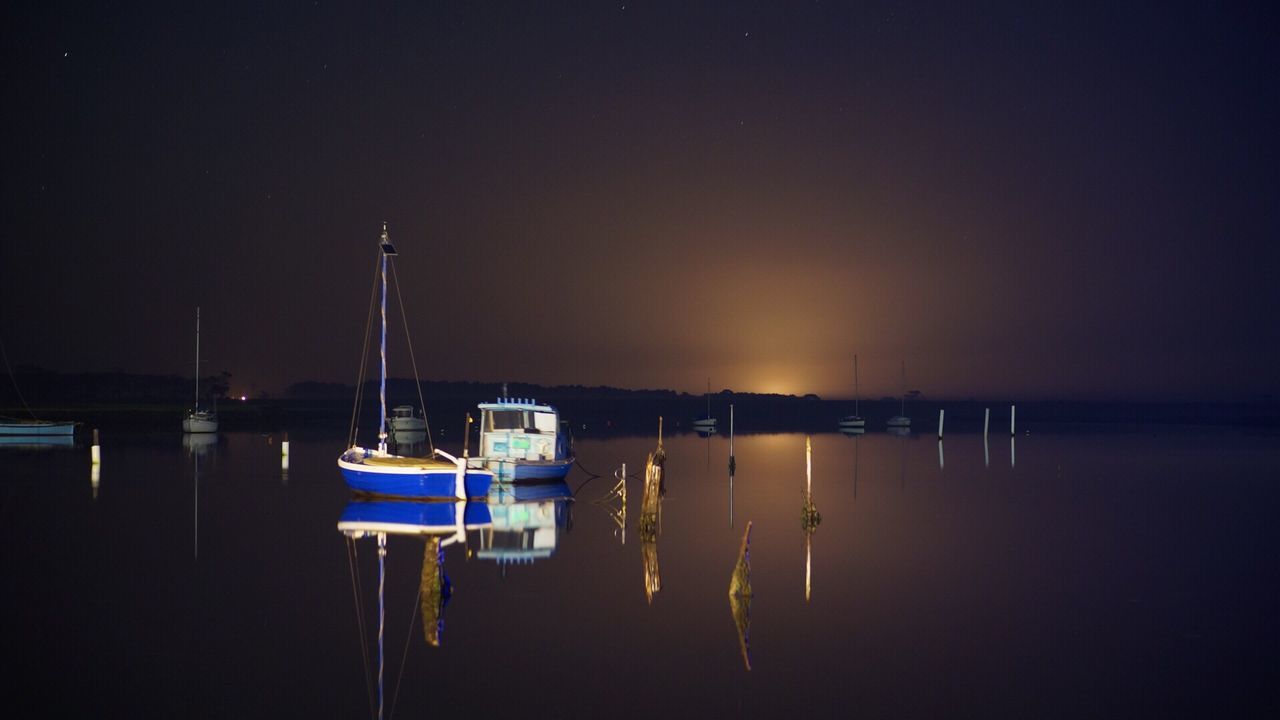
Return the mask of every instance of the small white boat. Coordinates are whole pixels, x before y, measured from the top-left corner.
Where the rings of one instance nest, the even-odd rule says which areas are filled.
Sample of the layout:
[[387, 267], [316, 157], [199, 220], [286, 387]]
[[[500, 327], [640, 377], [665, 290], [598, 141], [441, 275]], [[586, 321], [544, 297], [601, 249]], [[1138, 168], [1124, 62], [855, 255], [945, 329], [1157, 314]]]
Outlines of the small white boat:
[[184, 433], [216, 433], [218, 430], [218, 422], [216, 414], [210, 411], [200, 410], [191, 410], [188, 415], [183, 421], [182, 425]]
[[218, 429], [218, 419], [215, 411], [205, 410], [200, 409], [199, 378], [200, 373], [199, 358], [200, 308], [197, 306], [196, 321], [196, 350], [195, 373], [195, 406], [183, 421], [182, 425], [184, 433], [216, 433]]
[[425, 431], [427, 426], [425, 415], [420, 411], [416, 413], [414, 408], [408, 405], [394, 407], [388, 422], [391, 430], [396, 432], [417, 431]]
[[865, 429], [865, 419], [860, 416], [858, 404], [859, 403], [858, 382], [858, 371], [857, 356], [855, 353], [854, 362], [855, 386], [855, 413], [851, 415], [846, 416], [839, 421], [838, 426], [841, 431], [850, 431]]
[[701, 434], [711, 434], [716, 432], [717, 419], [711, 415], [710, 408], [710, 386], [708, 377], [706, 397], [707, 407], [705, 414], [695, 419], [692, 423], [694, 430]]

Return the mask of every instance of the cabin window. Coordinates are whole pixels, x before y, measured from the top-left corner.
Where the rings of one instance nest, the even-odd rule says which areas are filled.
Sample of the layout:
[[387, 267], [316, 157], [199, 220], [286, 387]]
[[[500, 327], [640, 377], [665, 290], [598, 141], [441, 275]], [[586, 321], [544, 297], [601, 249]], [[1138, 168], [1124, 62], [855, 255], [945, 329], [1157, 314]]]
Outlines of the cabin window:
[[523, 412], [518, 410], [496, 410], [490, 412], [491, 418], [491, 430], [522, 430], [524, 426]]
[[546, 433], [552, 433], [556, 432], [556, 417], [554, 413], [542, 412], [534, 412], [534, 426], [538, 431]]

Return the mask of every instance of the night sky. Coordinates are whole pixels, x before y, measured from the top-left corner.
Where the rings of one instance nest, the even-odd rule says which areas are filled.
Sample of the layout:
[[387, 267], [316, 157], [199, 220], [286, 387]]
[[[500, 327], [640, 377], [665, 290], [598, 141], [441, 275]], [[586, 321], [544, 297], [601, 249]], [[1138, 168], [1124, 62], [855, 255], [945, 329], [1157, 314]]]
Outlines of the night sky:
[[[934, 398], [1251, 399], [1280, 395], [1280, 81], [1280, 24], [1267, 2], [1176, 7], [1104, 4], [649, 3], [608, 3], [204, 3], [6, 3], [3, 11], [4, 107], [0, 333], [11, 361], [64, 371], [192, 372], [195, 306], [202, 306], [204, 372], [231, 371], [233, 393], [279, 392], [298, 379], [355, 382], [381, 222], [388, 221], [423, 378], [702, 389], [852, 396], [852, 356], [858, 353], [863, 396], [897, 395], [904, 360], [908, 386]], [[392, 374], [411, 376], [402, 332], [392, 334]]]

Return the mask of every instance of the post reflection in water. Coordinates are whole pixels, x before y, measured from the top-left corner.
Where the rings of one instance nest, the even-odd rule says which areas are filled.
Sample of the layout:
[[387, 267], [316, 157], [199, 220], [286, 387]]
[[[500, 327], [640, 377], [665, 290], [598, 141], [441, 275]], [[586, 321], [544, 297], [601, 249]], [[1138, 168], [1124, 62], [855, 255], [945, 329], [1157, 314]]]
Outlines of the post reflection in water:
[[821, 521], [821, 516], [817, 509], [813, 499], [812, 488], [812, 450], [810, 437], [806, 436], [806, 487], [803, 494], [804, 503], [802, 509], [802, 530], [805, 536], [806, 557], [805, 572], [805, 601], [809, 602], [811, 595], [811, 538]]
[[745, 529], [736, 563], [731, 576], [728, 593], [728, 598], [731, 614], [738, 637], [740, 651], [746, 671], [751, 671], [750, 652], [750, 607], [752, 596], [752, 589], [750, 573], [750, 535], [753, 523], [749, 520]]
[[[621, 544], [625, 545], [627, 517], [627, 484], [626, 464], [622, 463], [620, 470], [615, 471], [614, 476], [617, 480], [615, 484], [605, 496], [595, 501], [594, 504], [602, 505], [615, 525], [614, 536], [621, 538]], [[616, 507], [611, 503], [616, 499], [621, 503]]]
[[647, 458], [640, 519], [638, 523], [638, 532], [641, 542], [642, 561], [644, 572], [646, 598], [651, 604], [654, 594], [661, 590], [661, 578], [658, 560], [657, 538], [661, 531], [661, 504], [664, 479], [663, 465], [665, 460], [665, 451], [660, 447]]
[[1011, 468], [1016, 467], [1016, 453], [1015, 451], [1016, 437], [1011, 436], [1010, 441], [1010, 464]]

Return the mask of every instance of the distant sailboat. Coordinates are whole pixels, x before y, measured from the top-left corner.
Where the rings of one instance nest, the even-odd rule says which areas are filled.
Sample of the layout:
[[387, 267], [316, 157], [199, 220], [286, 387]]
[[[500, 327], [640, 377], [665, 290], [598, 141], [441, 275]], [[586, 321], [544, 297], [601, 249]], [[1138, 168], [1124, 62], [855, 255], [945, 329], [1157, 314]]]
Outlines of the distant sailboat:
[[860, 415], [859, 410], [858, 367], [857, 356], [855, 353], [854, 360], [855, 402], [855, 413], [851, 415], [846, 416], [839, 421], [839, 429], [843, 431], [856, 433], [862, 431], [865, 427], [865, 421]]
[[[64, 422], [39, 420], [27, 405], [18, 387], [16, 378], [10, 366], [2, 342], [0, 342], [0, 356], [2, 356], [16, 395], [32, 419], [24, 420], [0, 416], [0, 437], [11, 436], [23, 436], [18, 442], [25, 443], [30, 436], [39, 436], [43, 438], [51, 438], [60, 436], [69, 444], [77, 422], [63, 421]], [[50, 441], [39, 440], [43, 444]], [[12, 440], [5, 443], [12, 444]]]
[[710, 408], [710, 386], [708, 377], [706, 397], [707, 406], [706, 413], [693, 421], [693, 427], [698, 433], [709, 434], [715, 433], [717, 420], [711, 415]]
[[194, 408], [183, 421], [183, 433], [216, 433], [218, 429], [218, 422], [216, 412], [200, 409], [199, 380], [200, 371], [199, 356], [200, 320], [200, 308], [197, 306], [196, 321], [196, 349], [195, 372], [195, 404]]
[[906, 393], [905, 378], [905, 361], [902, 361], [902, 394], [900, 404], [900, 411], [899, 415], [893, 417], [888, 420], [887, 425], [890, 428], [909, 428], [911, 423], [911, 419], [905, 416], [905, 397]]

